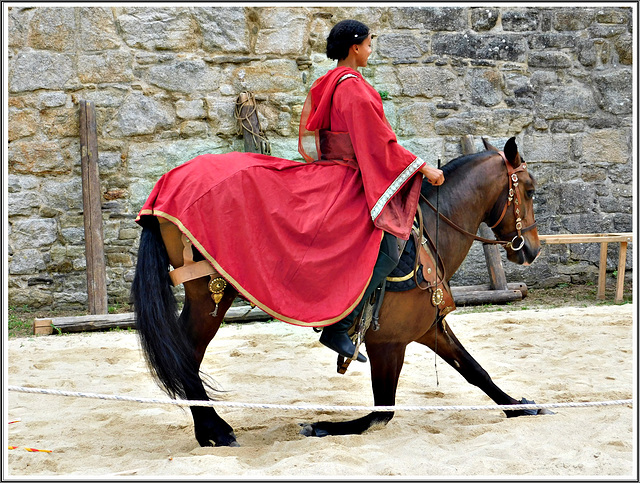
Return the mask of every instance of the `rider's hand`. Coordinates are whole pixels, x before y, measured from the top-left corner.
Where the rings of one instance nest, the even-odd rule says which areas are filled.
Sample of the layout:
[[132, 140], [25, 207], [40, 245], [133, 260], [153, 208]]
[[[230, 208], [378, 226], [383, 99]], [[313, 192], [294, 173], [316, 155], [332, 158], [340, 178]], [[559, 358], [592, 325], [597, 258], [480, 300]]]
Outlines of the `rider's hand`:
[[437, 186], [443, 184], [445, 179], [444, 176], [443, 171], [439, 169], [431, 167], [425, 164], [420, 170], [432, 185]]

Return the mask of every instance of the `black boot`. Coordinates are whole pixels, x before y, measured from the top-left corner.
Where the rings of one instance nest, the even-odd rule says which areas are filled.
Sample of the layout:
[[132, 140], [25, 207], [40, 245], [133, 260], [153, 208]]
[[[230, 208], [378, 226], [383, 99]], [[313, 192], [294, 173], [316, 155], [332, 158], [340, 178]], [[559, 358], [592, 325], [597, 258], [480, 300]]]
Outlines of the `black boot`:
[[[367, 303], [373, 292], [386, 278], [398, 264], [399, 258], [397, 239], [392, 235], [385, 233], [381, 244], [381, 248], [374, 269], [371, 280], [367, 288], [361, 301], [351, 313], [342, 320], [332, 325], [324, 327], [320, 338], [320, 342], [345, 357], [351, 358], [355, 352], [355, 346], [348, 335], [348, 331], [357, 316], [364, 308], [365, 303]], [[360, 362], [366, 362], [367, 358], [363, 354], [359, 353], [357, 359]]]
[[[355, 352], [355, 346], [348, 335], [348, 331], [353, 322], [353, 318], [351, 315], [334, 324], [324, 327], [319, 340], [324, 345], [337, 352], [343, 356], [350, 359], [352, 358]], [[359, 353], [357, 359], [358, 362], [366, 362], [367, 358], [363, 354]]]

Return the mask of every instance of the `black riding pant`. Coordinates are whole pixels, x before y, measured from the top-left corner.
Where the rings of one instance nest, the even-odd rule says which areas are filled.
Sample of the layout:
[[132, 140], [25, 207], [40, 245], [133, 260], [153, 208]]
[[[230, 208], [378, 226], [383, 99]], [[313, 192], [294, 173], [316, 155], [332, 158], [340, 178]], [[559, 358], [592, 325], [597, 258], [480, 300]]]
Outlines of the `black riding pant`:
[[387, 232], [384, 232], [379, 254], [374, 268], [372, 277], [361, 301], [351, 313], [341, 321], [338, 324], [347, 326], [347, 322], [351, 325], [362, 310], [376, 288], [382, 284], [399, 263], [400, 255], [398, 247], [397, 237]]

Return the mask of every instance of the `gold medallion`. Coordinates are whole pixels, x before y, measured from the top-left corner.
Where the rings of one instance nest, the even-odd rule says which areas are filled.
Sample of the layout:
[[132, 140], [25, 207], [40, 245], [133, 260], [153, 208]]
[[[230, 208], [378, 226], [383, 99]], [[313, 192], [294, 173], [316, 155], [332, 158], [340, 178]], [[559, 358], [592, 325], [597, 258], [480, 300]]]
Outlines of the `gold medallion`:
[[441, 288], [437, 288], [432, 294], [432, 296], [431, 301], [434, 306], [437, 306], [442, 304], [444, 300], [444, 294]]
[[213, 300], [217, 304], [219, 303], [223, 296], [224, 291], [227, 285], [227, 283], [223, 278], [219, 277], [209, 281], [208, 288], [212, 295]]

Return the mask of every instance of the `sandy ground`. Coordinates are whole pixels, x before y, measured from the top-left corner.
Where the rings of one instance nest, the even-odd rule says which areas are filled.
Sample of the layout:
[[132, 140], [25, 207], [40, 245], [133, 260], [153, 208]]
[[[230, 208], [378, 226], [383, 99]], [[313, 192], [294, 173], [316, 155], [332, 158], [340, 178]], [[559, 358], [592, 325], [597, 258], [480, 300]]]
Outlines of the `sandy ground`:
[[[500, 410], [456, 412], [399, 412], [388, 425], [362, 435], [315, 438], [300, 436], [298, 423], [324, 419], [336, 420], [363, 415], [257, 409], [223, 408], [218, 411], [234, 428], [241, 448], [200, 448], [194, 438], [190, 413], [180, 407], [8, 392], [6, 399], [6, 418], [21, 421], [7, 426], [8, 444], [21, 449], [6, 451], [9, 478], [22, 476], [87, 478], [135, 477], [231, 479], [334, 478], [395, 478], [536, 477], [637, 477], [636, 408], [629, 405], [556, 410], [556, 415], [507, 419]], [[526, 397], [540, 403], [620, 400], [635, 397], [634, 307], [629, 305], [451, 314], [446, 319], [458, 337], [502, 389], [516, 398]], [[225, 325], [210, 345], [203, 365], [225, 391], [220, 397], [225, 401], [287, 404], [372, 405], [368, 364], [353, 364], [345, 376], [336, 373], [334, 354], [317, 342], [318, 335], [310, 329], [275, 322]], [[114, 332], [13, 339], [8, 342], [8, 385], [152, 398], [165, 397], [149, 376], [134, 332]], [[416, 343], [409, 346], [398, 392], [398, 405], [489, 405], [492, 401], [442, 361], [435, 366], [434, 353]], [[28, 453], [22, 447], [46, 449], [52, 453]]]

